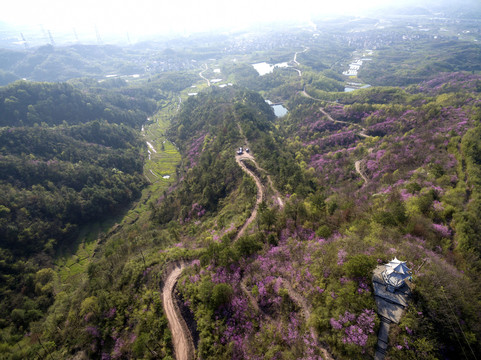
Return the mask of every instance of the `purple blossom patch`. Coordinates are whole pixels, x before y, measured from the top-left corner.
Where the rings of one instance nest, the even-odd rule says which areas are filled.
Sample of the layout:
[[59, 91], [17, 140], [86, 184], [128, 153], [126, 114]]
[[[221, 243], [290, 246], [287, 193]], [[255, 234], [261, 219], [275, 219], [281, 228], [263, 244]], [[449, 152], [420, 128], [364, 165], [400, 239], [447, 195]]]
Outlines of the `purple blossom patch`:
[[366, 347], [368, 340], [369, 334], [373, 334], [374, 330], [376, 314], [373, 310], [366, 309], [358, 316], [346, 311], [345, 314], [340, 316], [338, 320], [331, 318], [330, 323], [333, 328], [337, 330], [344, 330], [345, 335], [342, 340], [344, 343], [357, 345], [362, 347]]
[[347, 254], [347, 253], [344, 249], [340, 249], [338, 252], [337, 256], [338, 258], [337, 264], [340, 266], [342, 266], [345, 261]]
[[433, 229], [443, 237], [448, 238], [452, 235], [452, 234], [451, 230], [447, 226], [440, 224], [432, 224]]

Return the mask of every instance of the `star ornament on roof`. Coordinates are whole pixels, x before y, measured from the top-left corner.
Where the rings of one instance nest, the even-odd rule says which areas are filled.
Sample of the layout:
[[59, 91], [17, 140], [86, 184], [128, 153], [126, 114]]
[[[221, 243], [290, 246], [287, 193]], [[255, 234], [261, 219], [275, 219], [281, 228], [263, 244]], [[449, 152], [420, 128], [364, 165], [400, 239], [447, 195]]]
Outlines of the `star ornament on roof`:
[[397, 288], [401, 287], [404, 283], [406, 278], [409, 278], [411, 275], [411, 270], [407, 266], [405, 261], [400, 261], [396, 257], [385, 265], [386, 269], [382, 274], [383, 278], [387, 284]]

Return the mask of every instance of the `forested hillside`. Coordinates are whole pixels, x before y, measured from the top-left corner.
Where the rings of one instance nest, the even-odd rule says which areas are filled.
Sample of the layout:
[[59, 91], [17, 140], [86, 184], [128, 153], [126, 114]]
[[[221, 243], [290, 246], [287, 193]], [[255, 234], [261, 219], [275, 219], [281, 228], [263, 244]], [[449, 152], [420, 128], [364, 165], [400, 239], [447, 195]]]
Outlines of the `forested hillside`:
[[361, 72], [360, 76], [367, 82], [376, 85], [383, 85], [387, 84], [399, 86], [403, 86], [418, 83], [430, 77], [432, 74], [444, 72], [468, 71], [472, 72], [481, 70], [479, 59], [481, 55], [481, 46], [468, 42], [460, 42], [452, 40], [441, 40], [434, 42], [427, 40], [412, 43], [401, 43], [381, 49], [378, 56], [372, 62], [368, 62], [365, 68]]
[[37, 81], [65, 81], [73, 78], [88, 77], [102, 77], [111, 72], [123, 74], [138, 74], [144, 72], [144, 66], [134, 63], [135, 56], [124, 49], [110, 45], [83, 45], [79, 44], [60, 48], [48, 44], [34, 49], [29, 49], [25, 51], [15, 50], [2, 50], [0, 54], [1, 58], [0, 67], [4, 72], [0, 79], [0, 84], [5, 85], [9, 82], [22, 78], [26, 78]]
[[2, 304], [0, 312], [2, 334], [20, 335], [29, 329], [30, 322], [38, 320], [53, 302], [53, 289], [48, 284], [53, 274], [49, 269], [59, 249], [68, 248], [75, 242], [82, 226], [117, 214], [139, 196], [145, 181], [141, 175], [143, 165], [142, 154], [144, 146], [135, 130], [147, 115], [138, 109], [125, 110], [103, 101], [98, 97], [84, 94], [67, 84], [47, 84], [20, 82], [0, 89], [0, 194], [0, 250], [2, 255], [0, 271], [2, 278], [1, 292]]
[[86, 94], [66, 83], [35, 83], [23, 81], [19, 81], [0, 89], [0, 116], [1, 126], [29, 126], [45, 124], [49, 126], [60, 125], [64, 123], [71, 125], [102, 119], [112, 123], [117, 123], [139, 128], [141, 123], [145, 120], [145, 111], [154, 111], [151, 104], [145, 103], [136, 104], [133, 100], [127, 102], [124, 95], [123, 103], [112, 97], [104, 100], [99, 96]]

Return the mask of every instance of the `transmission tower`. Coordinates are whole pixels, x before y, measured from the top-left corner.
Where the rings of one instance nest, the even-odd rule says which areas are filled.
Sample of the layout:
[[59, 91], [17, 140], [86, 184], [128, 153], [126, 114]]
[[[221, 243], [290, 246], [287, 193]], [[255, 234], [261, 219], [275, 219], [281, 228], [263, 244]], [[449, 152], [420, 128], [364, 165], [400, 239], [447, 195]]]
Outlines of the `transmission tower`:
[[47, 43], [48, 43], [48, 35], [43, 25], [40, 25], [43, 36], [43, 40]]
[[20, 32], [21, 38], [25, 47], [25, 49], [28, 49], [29, 46], [22, 32], [21, 34]]
[[73, 31], [77, 44], [79, 41], [78, 35], [75, 28], [73, 28]]
[[97, 25], [95, 25], [95, 29], [97, 40], [97, 42], [100, 46], [102, 43], [102, 39], [101, 39], [99, 31]]
[[55, 46], [55, 42], [51, 33], [49, 29], [48, 32], [48, 33], [51, 45], [54, 46]]

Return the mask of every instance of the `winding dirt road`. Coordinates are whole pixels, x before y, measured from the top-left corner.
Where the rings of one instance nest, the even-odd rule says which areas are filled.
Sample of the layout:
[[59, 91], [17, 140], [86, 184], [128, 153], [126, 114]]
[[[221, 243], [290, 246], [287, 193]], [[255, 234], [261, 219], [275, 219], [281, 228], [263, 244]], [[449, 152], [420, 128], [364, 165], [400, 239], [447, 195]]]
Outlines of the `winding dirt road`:
[[[327, 117], [327, 119], [335, 123], [339, 123], [348, 125], [352, 125], [357, 127], [361, 130], [358, 133], [359, 136], [366, 138], [372, 138], [372, 136], [366, 134], [366, 129], [360, 125], [359, 124], [345, 121], [337, 120], [335, 119], [321, 107], [320, 106], [319, 111]], [[323, 100], [314, 98], [308, 94], [304, 89], [301, 93], [304, 96], [313, 100], [319, 101], [323, 101], [329, 103], [339, 104], [339, 103], [331, 101]]]
[[[244, 233], [247, 228], [252, 222], [256, 218], [258, 210], [259, 205], [263, 200], [265, 192], [266, 192], [258, 176], [246, 167], [244, 160], [250, 160], [255, 166], [258, 170], [267, 173], [264, 169], [259, 166], [255, 160], [254, 156], [250, 153], [243, 152], [245, 153], [236, 156], [235, 159], [237, 163], [242, 169], [245, 172], [255, 181], [257, 189], [257, 197], [255, 206], [250, 216], [242, 226], [239, 230], [233, 241], [237, 241]], [[274, 186], [270, 175], [267, 175], [268, 182], [270, 187], [275, 195], [277, 201], [280, 207], [283, 208], [284, 204], [280, 195], [280, 194]], [[238, 124], [239, 131], [244, 140], [245, 147], [250, 147], [249, 143], [242, 130], [241, 126]]]
[[[319, 109], [321, 113], [325, 115], [327, 119], [335, 123], [340, 123], [348, 125], [353, 125], [359, 128], [360, 130], [358, 133], [359, 136], [366, 138], [372, 138], [372, 136], [366, 134], [367, 130], [363, 127], [361, 125], [344, 121], [336, 120], [321, 107]], [[357, 160], [354, 165], [355, 165], [355, 169], [356, 171], [364, 181], [367, 185], [368, 180], [367, 178], [364, 174], [361, 169], [361, 166], [362, 160]], [[305, 90], [301, 92], [304, 96], [314, 100], [324, 101], [319, 99], [314, 98], [307, 94]], [[371, 153], [372, 149], [370, 149]]]
[[[288, 281], [282, 278], [282, 283], [287, 291], [290, 298], [300, 307], [306, 321], [307, 322], [311, 315], [311, 308], [304, 297], [295, 290]], [[328, 360], [333, 360], [333, 358], [330, 354], [325, 347], [319, 345], [319, 349], [323, 355], [323, 359]], [[316, 331], [314, 327], [310, 326], [309, 329], [312, 338], [317, 339]]]
[[[267, 174], [267, 179], [270, 187], [274, 194], [279, 205], [281, 209], [284, 207], [284, 203], [281, 196], [279, 192], [275, 187], [272, 181], [271, 177], [267, 172], [266, 170], [259, 166], [254, 157], [251, 153], [245, 153], [244, 155], [250, 160], [251, 160], [259, 171], [262, 171]], [[237, 124], [241, 136], [243, 137], [245, 146], [247, 148], [251, 148], [251, 147], [241, 128], [239, 124]]]
[[[279, 192], [275, 187], [273, 183], [270, 175], [267, 175], [267, 178], [269, 186], [274, 194], [275, 198], [276, 199], [278, 204], [281, 209], [284, 207], [284, 203], [281, 196]], [[267, 174], [266, 170], [259, 166], [254, 157], [250, 154], [251, 155], [249, 159], [250, 160], [251, 160], [259, 171], [262, 171]]]
[[256, 300], [251, 293], [247, 288], [246, 284], [247, 280], [248, 279], [244, 277], [240, 283], [240, 286], [242, 290], [247, 296], [252, 306], [255, 310], [257, 313], [261, 313], [267, 316], [269, 316], [268, 315], [261, 311]]
[[[166, 315], [172, 335], [172, 339], [174, 348], [176, 360], [190, 360], [194, 358], [195, 348], [186, 324], [175, 304], [175, 300], [173, 296], [173, 290], [176, 283], [186, 265], [183, 263], [170, 272], [166, 279], [162, 294], [163, 300], [164, 311]], [[244, 160], [250, 160], [258, 167], [253, 156], [248, 153], [236, 156], [236, 161], [241, 168], [250, 176], [254, 179], [257, 189], [257, 197], [255, 207], [250, 216], [239, 230], [234, 240], [235, 241], [241, 237], [252, 222], [256, 218], [259, 205], [264, 197], [264, 189], [260, 180], [253, 172], [246, 167]], [[248, 292], [244, 285], [243, 289], [250, 297], [251, 301], [254, 305], [255, 301]], [[282, 201], [278, 195], [279, 202], [283, 205]]]
[[366, 184], [368, 183], [368, 179], [367, 178], [361, 170], [361, 160], [357, 160], [355, 163], [355, 169], [358, 174], [359, 174]]
[[[366, 138], [372, 138], [372, 136], [366, 134], [366, 129], [360, 125], [351, 123], [345, 121], [341, 121], [333, 119], [323, 108], [318, 109], [331, 121], [333, 122], [340, 123], [357, 126], [360, 130], [358, 133], [359, 136]], [[356, 171], [364, 181], [366, 185], [368, 183], [368, 179], [367, 178], [364, 174], [361, 169], [361, 166], [362, 160], [357, 160], [354, 165], [355, 165], [355, 169]], [[371, 148], [370, 151], [372, 150]]]
[[[173, 290], [176, 283], [186, 265], [185, 263], [181, 263], [180, 265], [171, 271], [168, 275], [162, 292], [164, 311], [168, 321], [170, 331], [171, 330], [176, 360], [190, 360], [194, 358], [195, 350], [194, 344], [189, 332], [186, 324], [175, 304], [175, 300], [173, 296]], [[238, 231], [234, 241], [238, 240], [244, 233], [248, 227], [256, 217], [259, 205], [262, 201], [265, 191], [259, 178], [250, 170], [245, 165], [244, 160], [249, 160], [253, 162], [258, 169], [259, 168], [253, 156], [247, 152], [236, 156], [236, 161], [243, 170], [245, 172], [254, 179], [257, 189], [257, 197], [255, 207], [250, 216]], [[246, 288], [244, 283], [243, 291], [250, 296], [251, 303], [255, 304], [255, 301]], [[282, 207], [283, 205], [280, 195], [278, 194], [278, 200]], [[272, 185], [272, 182], [269, 177], [269, 181]], [[277, 191], [272, 187], [275, 192]], [[256, 309], [259, 309], [257, 305]]]
[[328, 119], [329, 120], [335, 123], [340, 123], [348, 125], [353, 125], [359, 128], [360, 130], [360, 132], [358, 134], [363, 137], [369, 138], [372, 137], [366, 134], [365, 133], [366, 129], [362, 127], [362, 126], [358, 124], [345, 121], [338, 120], [334, 119], [330, 114], [328, 114], [322, 107], [318, 109], [322, 112]]
[[203, 76], [203, 72], [207, 70], [208, 68], [207, 64], [204, 64], [205, 68], [205, 69], [200, 72], [199, 71], [199, 76], [206, 81], [208, 86], [210, 87], [211, 85], [210, 80], [206, 78]]
[[[311, 315], [311, 307], [303, 296], [294, 289], [290, 283], [290, 282], [283, 278], [280, 278], [282, 282], [283, 287], [286, 289], [289, 296], [301, 309], [301, 311], [306, 322], [307, 322]], [[272, 320], [272, 318], [267, 314], [260, 309], [256, 300], [248, 290], [246, 284], [247, 279], [245, 278], [241, 281], [240, 286], [243, 291], [247, 296], [251, 304], [258, 314], [260, 313]], [[318, 344], [318, 347], [322, 354], [323, 360], [333, 360], [333, 358], [328, 351], [322, 344]], [[311, 326], [309, 329], [312, 339], [317, 339], [317, 336], [315, 328]]]
[[[174, 346], [175, 358], [178, 360], [189, 360], [194, 359], [195, 353], [195, 349], [193, 341], [187, 326], [176, 305], [173, 293], [175, 285], [179, 278], [183, 270], [188, 264], [181, 262], [169, 271], [163, 288], [162, 295], [164, 309], [172, 335], [172, 341]], [[242, 155], [236, 155], [235, 159], [237, 163], [255, 182], [257, 189], [256, 204], [250, 216], [240, 228], [235, 236], [234, 241], [238, 240], [245, 232], [248, 227], [257, 216], [258, 208], [264, 197], [265, 190], [258, 176], [248, 168], [244, 162], [246, 160], [251, 161], [259, 171], [266, 171], [258, 166], [252, 154], [244, 152]], [[311, 310], [305, 298], [294, 290], [288, 281], [283, 279], [283, 283], [288, 292], [289, 296], [297, 303], [302, 311], [306, 320], [311, 316]], [[248, 290], [244, 279], [241, 283], [241, 290], [248, 296], [249, 300], [253, 307], [257, 312], [261, 312], [256, 300]], [[282, 208], [284, 204], [279, 193], [275, 188], [269, 175], [267, 177], [269, 185], [277, 198], [278, 204]], [[331, 360], [332, 358], [329, 353], [325, 348], [319, 347], [325, 359]], [[311, 327], [310, 332], [313, 338], [316, 338], [315, 329]], [[244, 138], [246, 145], [248, 143], [239, 125], [240, 133]]]
[[284, 208], [284, 203], [280, 195], [280, 194], [274, 186], [270, 176], [269, 174], [267, 177], [269, 184], [271, 188], [275, 194], [278, 204], [282, 210], [283, 206]]
[[259, 205], [262, 201], [264, 196], [264, 189], [260, 180], [253, 172], [246, 167], [244, 160], [249, 160], [253, 161], [257, 168], [254, 157], [250, 153], [245, 153], [241, 155], [236, 155], [236, 162], [242, 169], [245, 172], [255, 181], [257, 189], [256, 203], [254, 208], [250, 216], [242, 226], [234, 239], [235, 242], [242, 236], [247, 228], [252, 222], [256, 218]]
[[[303, 53], [307, 51], [310, 48], [306, 47], [305, 47], [303, 51], [299, 52], [295, 52], [294, 56], [293, 61], [298, 67], [300, 64], [297, 60], [297, 56], [299, 53]], [[298, 73], [300, 78], [301, 76], [302, 78], [302, 71], [300, 69], [294, 68]]]
[[300, 92], [303, 96], [313, 100], [327, 102], [325, 103], [339, 104], [339, 103], [334, 101], [326, 100], [315, 98], [309, 95], [305, 90], [305, 85], [304, 88], [301, 92], [300, 90]]
[[193, 341], [188, 330], [185, 322], [176, 306], [173, 294], [174, 287], [184, 268], [185, 268], [185, 264], [182, 263], [169, 274], [165, 282], [163, 290], [163, 305], [164, 309], [172, 335], [172, 339], [174, 347], [175, 356], [177, 360], [190, 360], [194, 358], [195, 350]]
[[177, 108], [177, 113], [180, 109], [180, 107], [182, 102], [182, 98], [180, 96], [178, 97], [179, 101]]

